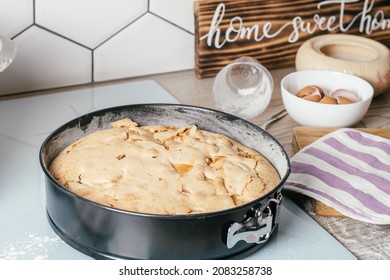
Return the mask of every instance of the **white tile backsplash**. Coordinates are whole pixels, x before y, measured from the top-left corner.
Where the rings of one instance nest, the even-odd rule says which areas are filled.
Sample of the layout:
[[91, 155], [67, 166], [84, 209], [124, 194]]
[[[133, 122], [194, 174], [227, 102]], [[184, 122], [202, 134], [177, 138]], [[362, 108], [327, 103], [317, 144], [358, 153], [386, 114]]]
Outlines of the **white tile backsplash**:
[[194, 25], [193, 10], [194, 0], [150, 0], [150, 11], [162, 17], [192, 33], [194, 33]]
[[36, 23], [92, 49], [96, 47], [120, 30], [128, 25], [143, 14], [147, 12], [148, 4], [147, 0], [87, 0], [36, 0]]
[[26, 0], [0, 0], [0, 34], [12, 39], [19, 48], [14, 62], [0, 74], [0, 95], [19, 93], [110, 80], [189, 69], [193, 69], [195, 64], [193, 0]]
[[28, 27], [33, 24], [33, 0], [0, 0], [0, 34], [6, 37], [11, 38], [18, 34]]
[[148, 13], [97, 49], [96, 48], [94, 57], [95, 61], [94, 74], [95, 81], [101, 81], [127, 77], [190, 69], [194, 67], [194, 62], [193, 55], [194, 51], [193, 36], [165, 21], [149, 13]]
[[92, 56], [91, 51], [66, 39], [46, 31], [36, 26], [32, 26], [13, 40], [19, 48], [13, 63], [0, 74], [0, 93], [5, 94], [19, 92], [32, 91], [47, 88], [52, 88], [80, 84], [88, 83], [92, 81], [91, 65], [92, 61]]

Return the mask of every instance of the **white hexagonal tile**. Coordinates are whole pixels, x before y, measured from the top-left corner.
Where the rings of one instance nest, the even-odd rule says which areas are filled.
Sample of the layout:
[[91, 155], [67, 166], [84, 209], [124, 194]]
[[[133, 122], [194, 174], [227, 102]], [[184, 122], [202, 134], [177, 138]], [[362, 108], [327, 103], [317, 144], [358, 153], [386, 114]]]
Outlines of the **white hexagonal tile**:
[[13, 40], [19, 49], [13, 62], [0, 76], [0, 94], [4, 94], [52, 88], [86, 83], [91, 82], [92, 76], [91, 70], [92, 58], [91, 51], [66, 39], [62, 38], [33, 25]]
[[180, 29], [160, 18], [148, 13], [105, 43], [94, 51], [94, 81], [100, 81], [109, 80], [175, 71], [193, 69], [194, 67], [194, 36]]
[[90, 48], [94, 48], [139, 17], [147, 11], [148, 4], [147, 0], [116, 0], [115, 2], [108, 0], [36, 0], [36, 23]]
[[28, 27], [33, 24], [33, 0], [0, 0], [0, 34], [9, 38], [11, 38], [16, 35], [20, 32]]
[[150, 11], [155, 14], [160, 16], [165, 19], [183, 28], [192, 33], [194, 33], [194, 13], [193, 8], [195, 0], [163, 0], [165, 1], [157, 0], [150, 0]]

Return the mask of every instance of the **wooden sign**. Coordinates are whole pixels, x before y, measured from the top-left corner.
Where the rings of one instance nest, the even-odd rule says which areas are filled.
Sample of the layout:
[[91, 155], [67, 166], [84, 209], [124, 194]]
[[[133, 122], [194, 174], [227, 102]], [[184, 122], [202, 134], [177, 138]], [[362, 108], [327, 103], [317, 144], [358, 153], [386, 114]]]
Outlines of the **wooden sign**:
[[295, 53], [302, 43], [313, 36], [334, 33], [347, 33], [367, 37], [378, 41], [390, 48], [390, 0], [227, 0], [223, 1], [211, 0], [196, 0], [194, 5], [195, 21], [195, 33], [196, 63], [195, 70], [198, 78], [210, 77], [214, 76], [226, 65], [236, 58], [243, 56], [252, 56], [270, 70], [274, 69], [295, 66]]

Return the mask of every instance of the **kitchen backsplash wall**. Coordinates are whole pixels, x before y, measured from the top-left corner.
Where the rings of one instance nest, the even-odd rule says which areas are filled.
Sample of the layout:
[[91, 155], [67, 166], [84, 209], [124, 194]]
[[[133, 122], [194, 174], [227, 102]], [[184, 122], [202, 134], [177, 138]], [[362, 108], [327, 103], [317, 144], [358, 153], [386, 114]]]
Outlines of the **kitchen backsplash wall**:
[[194, 68], [194, 29], [193, 0], [0, 0], [0, 34], [11, 39], [16, 43], [18, 50], [14, 61], [5, 71], [0, 73], [0, 95], [4, 95], [83, 84], [161, 73], [185, 70]]

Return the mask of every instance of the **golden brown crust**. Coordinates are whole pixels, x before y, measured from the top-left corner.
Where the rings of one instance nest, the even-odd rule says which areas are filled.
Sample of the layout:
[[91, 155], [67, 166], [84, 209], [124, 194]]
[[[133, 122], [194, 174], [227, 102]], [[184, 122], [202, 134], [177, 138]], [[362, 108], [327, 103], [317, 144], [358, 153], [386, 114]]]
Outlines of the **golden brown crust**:
[[194, 126], [176, 128], [168, 126], [146, 126], [140, 127], [128, 118], [112, 123], [113, 128], [97, 131], [79, 140], [62, 151], [50, 166], [49, 171], [63, 186], [82, 197], [110, 207], [137, 212], [168, 215], [202, 213], [228, 209], [254, 200], [273, 189], [280, 181], [279, 175], [271, 164], [260, 154], [225, 136], [198, 129]]

